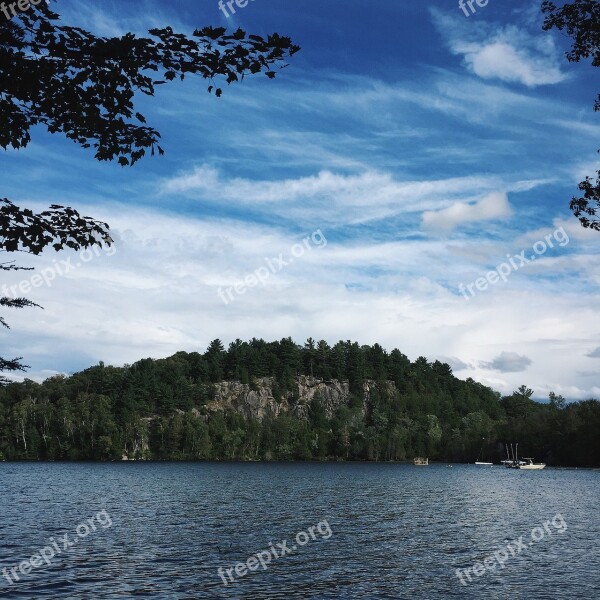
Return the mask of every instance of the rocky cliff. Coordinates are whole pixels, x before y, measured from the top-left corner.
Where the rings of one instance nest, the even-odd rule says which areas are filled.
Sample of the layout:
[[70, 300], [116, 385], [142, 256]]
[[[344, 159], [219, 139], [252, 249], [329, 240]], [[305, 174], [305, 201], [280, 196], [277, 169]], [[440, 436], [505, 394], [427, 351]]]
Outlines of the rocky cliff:
[[[315, 398], [319, 398], [324, 408], [328, 418], [332, 417], [340, 406], [348, 406], [350, 399], [350, 390], [348, 381], [324, 380], [309, 376], [299, 376], [295, 378], [296, 390], [276, 398], [273, 393], [274, 378], [258, 378], [252, 386], [235, 381], [226, 381], [215, 384], [215, 396], [213, 401], [208, 405], [208, 409], [214, 411], [223, 411], [230, 410], [238, 412], [249, 418], [261, 421], [268, 415], [277, 416], [281, 414], [287, 414], [301, 418], [307, 418], [309, 406]], [[364, 413], [372, 390], [376, 385], [372, 380], [364, 383], [363, 408]], [[388, 387], [393, 390], [394, 382], [388, 382]]]

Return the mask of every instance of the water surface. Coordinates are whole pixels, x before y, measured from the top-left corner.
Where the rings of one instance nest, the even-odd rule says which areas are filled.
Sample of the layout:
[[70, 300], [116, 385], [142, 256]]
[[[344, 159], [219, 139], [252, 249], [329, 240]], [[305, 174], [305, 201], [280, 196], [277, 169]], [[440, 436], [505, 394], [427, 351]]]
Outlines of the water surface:
[[[534, 473], [494, 467], [344, 463], [135, 463], [0, 463], [0, 570], [15, 567], [66, 533], [77, 543], [43, 564], [11, 585], [0, 576], [0, 598], [30, 599], [217, 598], [277, 599], [358, 598], [515, 598], [540, 599], [600, 597], [599, 513], [600, 471], [548, 469]], [[218, 573], [284, 541], [296, 550], [244, 575], [226, 585]], [[504, 561], [504, 568], [487, 569], [462, 585], [455, 569], [465, 570], [513, 544], [521, 536], [526, 547]], [[96, 530], [79, 539], [76, 528], [105, 510], [112, 525], [93, 520]], [[297, 534], [313, 526], [313, 537], [302, 546], [295, 544]]]

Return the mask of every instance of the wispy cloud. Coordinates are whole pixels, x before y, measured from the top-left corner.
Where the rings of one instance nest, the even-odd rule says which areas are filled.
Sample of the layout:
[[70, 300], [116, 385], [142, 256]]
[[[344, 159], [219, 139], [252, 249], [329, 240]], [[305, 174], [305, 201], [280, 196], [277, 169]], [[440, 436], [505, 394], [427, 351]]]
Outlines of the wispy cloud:
[[[435, 207], [448, 198], [473, 194], [494, 187], [498, 181], [491, 178], [472, 176], [444, 179], [398, 181], [389, 173], [367, 170], [357, 174], [343, 174], [326, 170], [310, 176], [280, 180], [254, 180], [247, 178], [224, 178], [218, 170], [205, 164], [163, 181], [160, 189], [163, 195], [186, 195], [208, 202], [228, 202], [243, 206], [250, 206], [295, 220], [307, 221], [317, 219], [328, 222], [356, 224], [383, 219], [395, 215], [420, 212], [429, 207]], [[487, 200], [484, 208], [476, 211], [487, 210]]]

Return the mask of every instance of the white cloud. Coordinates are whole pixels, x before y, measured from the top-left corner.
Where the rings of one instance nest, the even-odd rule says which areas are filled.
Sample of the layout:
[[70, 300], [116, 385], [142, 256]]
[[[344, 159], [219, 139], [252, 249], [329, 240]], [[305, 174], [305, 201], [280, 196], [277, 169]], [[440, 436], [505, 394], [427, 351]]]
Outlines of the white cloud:
[[512, 26], [501, 27], [483, 23], [474, 28], [470, 22], [446, 15], [433, 8], [431, 12], [435, 24], [446, 39], [450, 52], [463, 57], [466, 67], [480, 78], [487, 79], [497, 79], [505, 82], [520, 83], [531, 88], [542, 85], [555, 84], [565, 80], [567, 76], [560, 69], [560, 54], [556, 49], [552, 38], [549, 34], [541, 32], [537, 34]]
[[444, 231], [450, 231], [459, 226], [466, 223], [485, 221], [509, 217], [512, 211], [506, 193], [495, 192], [489, 194], [480, 200], [474, 203], [456, 202], [445, 208], [437, 211], [425, 211], [423, 215], [423, 226], [428, 229], [432, 229]]
[[484, 79], [499, 79], [506, 82], [518, 82], [530, 87], [557, 83], [567, 78], [554, 63], [553, 57], [541, 55], [535, 55], [531, 50], [513, 45], [507, 41], [502, 41], [503, 35], [496, 40], [488, 43], [461, 43], [457, 42], [452, 45], [452, 51], [456, 54], [463, 55], [466, 65], [478, 76]]

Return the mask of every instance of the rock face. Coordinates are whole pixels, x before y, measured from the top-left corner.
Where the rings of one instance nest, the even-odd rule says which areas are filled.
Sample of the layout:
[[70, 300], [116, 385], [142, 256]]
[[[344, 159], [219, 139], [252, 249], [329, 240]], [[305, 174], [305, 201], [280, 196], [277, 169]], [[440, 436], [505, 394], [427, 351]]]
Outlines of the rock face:
[[273, 396], [272, 390], [273, 384], [273, 378], [263, 378], [257, 380], [253, 390], [250, 385], [234, 381], [226, 381], [215, 384], [215, 398], [208, 406], [209, 410], [218, 411], [231, 410], [242, 414], [246, 417], [261, 420], [269, 413], [276, 417], [283, 410], [287, 412], [287, 406], [284, 406], [284, 402], [277, 402]]
[[298, 386], [298, 401], [295, 412], [298, 417], [305, 418], [308, 414], [308, 410], [310, 405], [316, 397], [320, 399], [322, 403], [328, 418], [332, 417], [340, 406], [347, 406], [350, 399], [350, 391], [348, 382], [335, 380], [326, 381], [308, 376], [301, 376], [296, 378], [296, 382]]
[[[322, 403], [328, 418], [332, 417], [340, 406], [348, 406], [350, 399], [350, 390], [348, 381], [324, 380], [309, 376], [299, 376], [295, 378], [297, 390], [285, 396], [278, 398], [273, 397], [273, 378], [267, 378], [257, 379], [253, 386], [235, 381], [226, 381], [215, 384], [215, 398], [208, 406], [209, 410], [216, 411], [236, 411], [248, 418], [261, 421], [268, 415], [277, 416], [281, 414], [287, 414], [301, 418], [307, 418], [310, 405], [317, 397]], [[363, 413], [365, 409], [375, 383], [369, 380], [364, 384]], [[394, 386], [389, 381], [387, 385]]]

